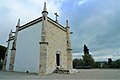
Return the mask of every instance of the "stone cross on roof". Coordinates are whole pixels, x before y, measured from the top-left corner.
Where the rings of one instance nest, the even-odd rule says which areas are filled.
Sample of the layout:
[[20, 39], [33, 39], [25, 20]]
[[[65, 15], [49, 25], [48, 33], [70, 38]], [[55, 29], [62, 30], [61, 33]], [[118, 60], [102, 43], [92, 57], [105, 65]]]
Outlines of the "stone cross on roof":
[[58, 22], [57, 17], [58, 17], [60, 16], [56, 13], [54, 13], [56, 17], [56, 20], [54, 21]]

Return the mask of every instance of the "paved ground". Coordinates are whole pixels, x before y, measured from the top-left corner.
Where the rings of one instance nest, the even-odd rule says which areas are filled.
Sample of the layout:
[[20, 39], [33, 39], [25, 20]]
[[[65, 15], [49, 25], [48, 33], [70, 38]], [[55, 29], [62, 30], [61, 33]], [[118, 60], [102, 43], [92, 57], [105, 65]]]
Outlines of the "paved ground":
[[6, 72], [0, 71], [0, 80], [59, 80], [64, 79], [64, 80], [68, 79], [75, 80], [120, 80], [120, 69], [81, 69], [83, 70], [79, 70], [79, 73], [69, 74], [57, 74], [53, 73], [55, 74], [50, 74], [45, 76], [41, 76], [36, 74], [23, 73], [15, 72]]

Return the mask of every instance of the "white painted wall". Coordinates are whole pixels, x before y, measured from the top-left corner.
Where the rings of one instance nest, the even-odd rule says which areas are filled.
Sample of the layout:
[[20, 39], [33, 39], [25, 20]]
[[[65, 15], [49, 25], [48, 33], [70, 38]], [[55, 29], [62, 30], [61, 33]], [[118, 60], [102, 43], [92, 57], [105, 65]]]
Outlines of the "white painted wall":
[[29, 71], [31, 73], [38, 73], [39, 71], [39, 64], [40, 48], [39, 43], [41, 39], [41, 32], [42, 26], [42, 22], [40, 22], [38, 23], [33, 25], [18, 32], [17, 43], [16, 51], [15, 62], [14, 67], [14, 71], [18, 71], [23, 72]]
[[6, 66], [6, 70], [9, 70], [10, 59], [12, 46], [13, 41], [14, 40], [10, 41], [9, 46], [8, 53]]

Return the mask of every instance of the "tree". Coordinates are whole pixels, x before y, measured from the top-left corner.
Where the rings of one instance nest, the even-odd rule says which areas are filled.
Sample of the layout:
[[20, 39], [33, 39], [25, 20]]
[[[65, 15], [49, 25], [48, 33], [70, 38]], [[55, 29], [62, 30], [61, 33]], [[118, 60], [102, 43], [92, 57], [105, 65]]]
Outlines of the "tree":
[[81, 59], [79, 59], [79, 65], [82, 66], [83, 66], [83, 60]]
[[81, 59], [77, 59], [77, 58], [73, 60], [73, 68], [82, 68], [83, 66], [83, 60]]
[[120, 68], [120, 59], [119, 59], [115, 61], [116, 65], [116, 68]]
[[0, 46], [0, 69], [2, 69], [2, 61], [3, 61], [5, 57], [5, 53], [7, 48], [1, 45]]
[[7, 48], [4, 46], [0, 45], [0, 63], [2, 59], [3, 61], [5, 57], [5, 53]]
[[108, 66], [107, 62], [104, 62], [102, 68], [108, 68]]
[[82, 55], [83, 59], [84, 66], [91, 66], [91, 68], [94, 64], [94, 60], [93, 57], [89, 54], [89, 50], [86, 45], [84, 45], [84, 51], [83, 49], [84, 53], [83, 57]]
[[112, 59], [110, 58], [108, 58], [108, 62], [104, 62], [103, 66], [101, 67], [104, 68], [120, 68], [120, 59], [115, 60], [117, 61], [112, 61]]
[[93, 67], [96, 68], [101, 68], [101, 63], [99, 62], [95, 62]]
[[110, 58], [108, 58], [108, 64], [111, 65], [112, 63], [112, 59]]
[[90, 54], [87, 54], [82, 56], [83, 57], [84, 65], [89, 66], [89, 65], [93, 66], [94, 62], [94, 60]]
[[112, 68], [112, 59], [110, 58], [108, 58], [108, 67], [111, 68]]
[[84, 50], [84, 55], [87, 54], [89, 54], [89, 50], [86, 45], [84, 45], [84, 49], [83, 52]]
[[73, 68], [75, 68], [78, 64], [78, 59], [76, 57], [73, 61]]
[[114, 68], [120, 68], [120, 59], [116, 59], [118, 60], [112, 62], [111, 67]]

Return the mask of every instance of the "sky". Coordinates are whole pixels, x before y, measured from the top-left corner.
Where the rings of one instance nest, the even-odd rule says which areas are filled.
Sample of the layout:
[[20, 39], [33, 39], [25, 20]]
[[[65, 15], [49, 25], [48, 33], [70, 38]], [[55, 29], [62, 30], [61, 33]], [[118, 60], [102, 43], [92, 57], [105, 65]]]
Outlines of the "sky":
[[57, 12], [59, 16], [58, 18], [58, 22], [64, 26], [65, 26], [65, 22], [67, 18], [68, 19], [71, 32], [73, 32], [73, 34], [71, 34], [71, 42], [73, 51], [73, 59], [75, 58], [82, 59], [83, 51], [83, 47], [85, 43], [88, 46], [90, 53], [96, 61], [106, 61], [109, 59], [107, 58], [112, 58], [114, 60], [120, 59], [120, 13], [120, 0], [0, 0], [0, 44], [7, 46], [6, 41], [8, 38], [8, 33], [9, 35], [11, 28], [14, 32], [15, 30], [15, 26], [17, 25], [17, 21], [20, 17], [21, 21], [21, 24], [19, 25], [22, 25], [35, 19], [43, 15], [41, 13], [43, 9], [43, 3], [46, 2], [47, 6], [48, 16], [55, 20], [55, 15], [53, 14]]

